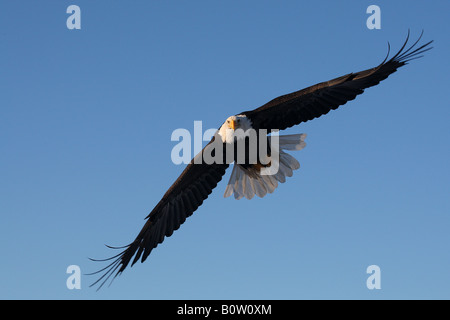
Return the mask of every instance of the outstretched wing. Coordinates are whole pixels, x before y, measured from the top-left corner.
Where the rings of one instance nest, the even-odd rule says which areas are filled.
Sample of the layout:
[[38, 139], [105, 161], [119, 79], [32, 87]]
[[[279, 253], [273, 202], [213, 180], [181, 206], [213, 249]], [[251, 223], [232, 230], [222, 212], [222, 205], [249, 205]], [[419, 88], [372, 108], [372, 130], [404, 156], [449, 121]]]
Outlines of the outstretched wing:
[[147, 217], [146, 223], [134, 241], [127, 246], [118, 248], [110, 247], [116, 249], [124, 249], [121, 253], [108, 259], [100, 260], [90, 259], [96, 261], [113, 261], [104, 268], [90, 275], [104, 272], [101, 277], [95, 282], [91, 286], [99, 284], [99, 290], [111, 276], [115, 277], [124, 271], [130, 262], [132, 267], [141, 257], [141, 262], [144, 262], [153, 249], [167, 237], [171, 236], [173, 232], [179, 228], [182, 223], [201, 205], [222, 178], [229, 164], [207, 164], [197, 158], [202, 157], [204, 148], [190, 163], [152, 211]]
[[306, 121], [311, 120], [325, 114], [354, 99], [358, 95], [364, 92], [364, 89], [377, 85], [381, 81], [385, 79], [399, 68], [405, 65], [410, 61], [414, 59], [420, 58], [423, 53], [431, 49], [430, 45], [432, 41], [417, 47], [417, 45], [422, 36], [423, 32], [417, 41], [412, 44], [409, 48], [405, 49], [409, 39], [409, 31], [407, 39], [397, 54], [388, 60], [389, 52], [385, 60], [378, 66], [374, 68], [355, 73], [351, 73], [329, 81], [320, 83], [315, 85], [293, 93], [281, 96], [254, 110], [243, 112], [251, 121], [254, 129], [277, 129], [282, 130]]

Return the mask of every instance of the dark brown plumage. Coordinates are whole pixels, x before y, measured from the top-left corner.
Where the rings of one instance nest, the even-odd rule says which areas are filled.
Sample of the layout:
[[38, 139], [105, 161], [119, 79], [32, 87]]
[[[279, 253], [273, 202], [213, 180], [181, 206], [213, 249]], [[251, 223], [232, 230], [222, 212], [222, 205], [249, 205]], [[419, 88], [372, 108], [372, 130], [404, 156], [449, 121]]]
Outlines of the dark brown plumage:
[[[425, 52], [431, 49], [431, 41], [417, 47], [422, 35], [409, 48], [405, 49], [409, 40], [409, 31], [408, 37], [398, 53], [388, 60], [389, 52], [385, 60], [377, 67], [359, 72], [351, 73], [329, 81], [320, 83], [299, 91], [279, 97], [254, 110], [241, 113], [251, 120], [253, 129], [277, 129], [281, 130], [321, 116], [353, 99], [367, 88], [376, 85], [410, 61], [418, 58]], [[140, 258], [143, 263], [153, 249], [167, 237], [171, 236], [180, 226], [205, 200], [225, 174], [228, 164], [208, 164], [193, 160], [201, 156], [205, 149], [204, 148], [191, 162], [150, 213], [144, 226], [134, 241], [125, 247], [121, 247], [122, 251], [117, 255], [108, 259], [94, 261], [112, 261], [106, 267], [94, 273], [105, 272], [93, 285], [99, 284], [100, 288], [112, 275], [113, 278], [124, 271], [129, 264], [134, 265]]]
[[[167, 237], [171, 236], [190, 215], [199, 207], [221, 180], [229, 165], [227, 164], [214, 164], [208, 165], [194, 160], [202, 155], [199, 153], [184, 170], [176, 181], [168, 190], [159, 202], [146, 218], [146, 223], [134, 241], [130, 244], [124, 247], [118, 248], [107, 246], [116, 249], [125, 249], [119, 254], [108, 259], [100, 260], [90, 259], [96, 261], [104, 261], [115, 260], [107, 266], [96, 273], [108, 270], [93, 285], [103, 280], [107, 280], [117, 269], [117, 274], [123, 272], [133, 257], [132, 266], [141, 258], [141, 262], [144, 262], [153, 249]], [[105, 283], [103, 282], [100, 287]]]
[[417, 41], [407, 49], [405, 50], [407, 44], [409, 40], [409, 31], [407, 39], [397, 54], [387, 61], [389, 51], [384, 61], [377, 67], [362, 71], [345, 75], [332, 80], [320, 83], [312, 86], [274, 99], [262, 106], [254, 110], [242, 112], [252, 120], [252, 125], [254, 129], [277, 129], [282, 130], [318, 117], [327, 113], [352, 100], [358, 95], [364, 92], [365, 89], [376, 85], [410, 61], [421, 57], [421, 54], [431, 49], [430, 45], [432, 41], [429, 42], [416, 48], [417, 43], [421, 40], [423, 32]]

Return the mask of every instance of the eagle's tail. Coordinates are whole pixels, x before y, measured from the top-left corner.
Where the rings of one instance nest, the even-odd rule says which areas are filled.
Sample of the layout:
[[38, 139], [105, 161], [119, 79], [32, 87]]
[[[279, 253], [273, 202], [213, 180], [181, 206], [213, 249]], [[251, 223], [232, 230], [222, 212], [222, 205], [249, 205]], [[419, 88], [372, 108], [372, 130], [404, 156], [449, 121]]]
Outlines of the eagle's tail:
[[272, 173], [270, 169], [263, 173], [261, 165], [256, 165], [246, 168], [240, 165], [235, 164], [225, 191], [224, 197], [228, 197], [234, 194], [235, 199], [240, 199], [244, 197], [251, 200], [255, 195], [262, 198], [268, 193], [272, 193], [278, 186], [278, 182], [283, 183], [286, 181], [286, 177], [292, 177], [293, 171], [299, 169], [300, 165], [298, 161], [283, 150], [302, 150], [307, 145], [304, 141], [306, 134], [289, 135], [279, 136], [279, 157], [271, 157], [270, 167], [275, 169]]

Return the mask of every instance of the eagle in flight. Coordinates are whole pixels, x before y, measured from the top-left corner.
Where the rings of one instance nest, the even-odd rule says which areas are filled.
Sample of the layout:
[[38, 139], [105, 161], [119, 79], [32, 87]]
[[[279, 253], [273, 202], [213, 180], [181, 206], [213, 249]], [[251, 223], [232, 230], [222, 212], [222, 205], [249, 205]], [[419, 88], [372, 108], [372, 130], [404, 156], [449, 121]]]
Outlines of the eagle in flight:
[[[305, 134], [283, 135], [269, 134], [319, 117], [354, 99], [358, 95], [363, 93], [365, 89], [376, 85], [412, 60], [422, 57], [423, 53], [431, 49], [430, 45], [433, 41], [418, 45], [423, 33], [413, 44], [407, 47], [409, 36], [409, 30], [407, 39], [399, 51], [389, 60], [390, 47], [388, 43], [388, 53], [384, 61], [376, 67], [362, 71], [348, 74], [277, 98], [254, 110], [242, 112], [227, 119], [221, 126], [208, 145], [192, 159], [185, 169], [146, 218], [146, 222], [134, 241], [123, 247], [108, 247], [123, 250], [111, 258], [99, 260], [90, 259], [96, 261], [109, 261], [108, 265], [102, 269], [91, 274], [103, 273], [91, 286], [99, 285], [100, 289], [110, 277], [114, 278], [123, 272], [129, 264], [134, 265], [138, 260], [145, 261], [153, 249], [163, 242], [165, 237], [170, 237], [198, 208], [221, 180], [230, 164], [235, 163], [225, 193], [225, 197], [233, 195], [237, 199], [245, 197], [250, 199], [255, 195], [262, 197], [276, 189], [279, 183], [284, 183], [300, 165], [296, 159], [284, 150], [301, 150], [305, 145]], [[252, 151], [256, 145], [256, 156], [251, 157]], [[273, 141], [274, 136], [279, 137]]]

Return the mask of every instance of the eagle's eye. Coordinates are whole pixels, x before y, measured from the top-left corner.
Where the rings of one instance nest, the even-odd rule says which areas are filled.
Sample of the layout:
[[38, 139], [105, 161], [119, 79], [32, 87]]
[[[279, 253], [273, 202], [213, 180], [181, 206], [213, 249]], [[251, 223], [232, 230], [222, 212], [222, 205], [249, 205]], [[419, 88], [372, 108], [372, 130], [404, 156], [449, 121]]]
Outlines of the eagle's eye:
[[238, 119], [237, 122], [240, 123], [240, 119]]

